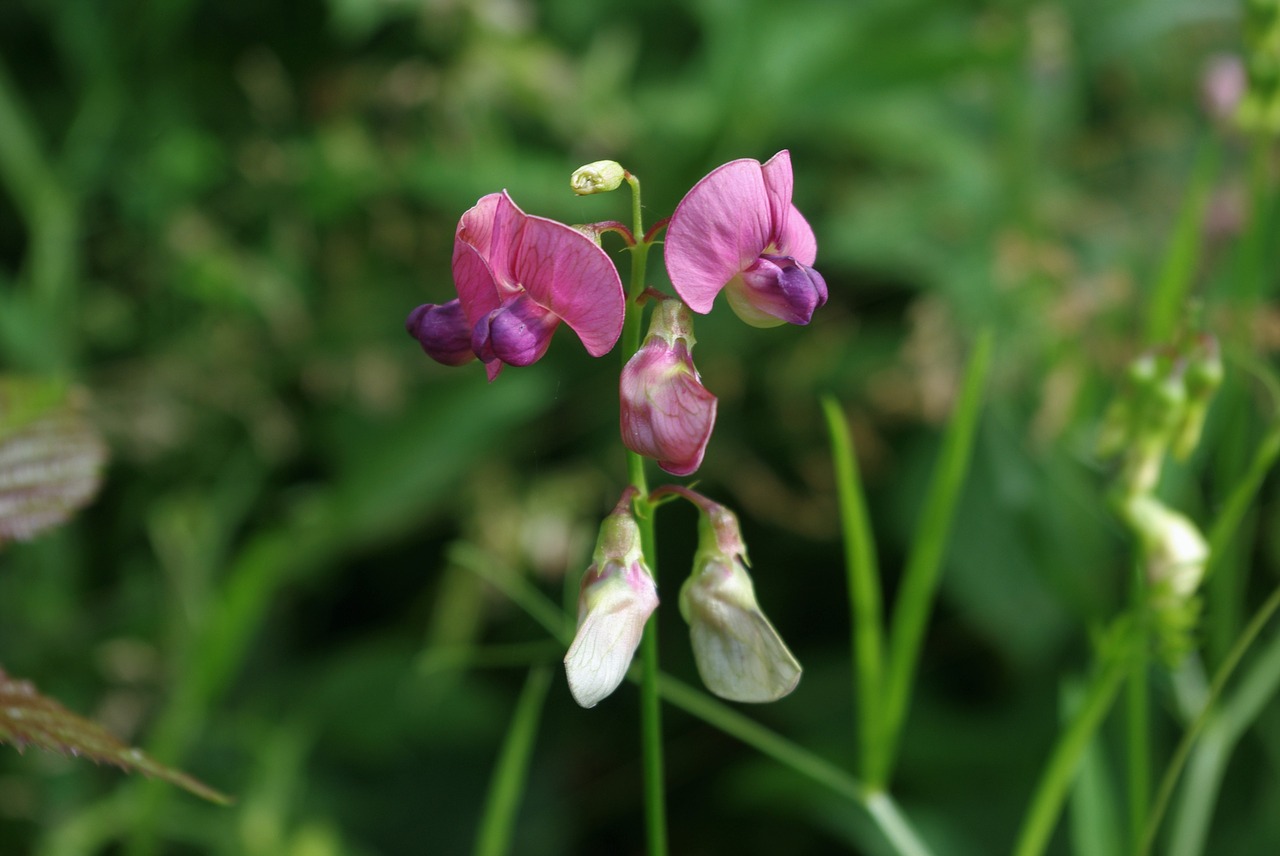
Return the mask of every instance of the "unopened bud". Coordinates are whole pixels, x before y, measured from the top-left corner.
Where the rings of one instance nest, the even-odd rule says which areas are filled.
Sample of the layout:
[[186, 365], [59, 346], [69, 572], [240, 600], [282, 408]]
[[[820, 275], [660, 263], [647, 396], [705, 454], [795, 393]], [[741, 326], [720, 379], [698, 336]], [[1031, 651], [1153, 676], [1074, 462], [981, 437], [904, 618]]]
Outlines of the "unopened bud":
[[602, 160], [582, 166], [572, 174], [570, 184], [572, 191], [578, 195], [588, 195], [612, 191], [618, 188], [626, 178], [626, 172], [620, 164], [611, 160]]

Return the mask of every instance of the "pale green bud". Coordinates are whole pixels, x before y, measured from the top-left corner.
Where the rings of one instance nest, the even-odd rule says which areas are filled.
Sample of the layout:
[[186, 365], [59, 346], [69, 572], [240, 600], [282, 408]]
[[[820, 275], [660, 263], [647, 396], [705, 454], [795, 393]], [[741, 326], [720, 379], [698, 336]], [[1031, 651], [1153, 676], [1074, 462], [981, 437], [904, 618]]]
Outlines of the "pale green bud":
[[691, 641], [699, 674], [707, 688], [718, 697], [740, 702], [771, 702], [788, 695], [797, 685], [803, 670], [757, 603], [752, 581], [745, 567], [745, 550], [735, 516], [727, 509], [707, 501], [700, 519], [700, 539], [692, 574], [680, 591], [680, 612], [690, 627]]
[[582, 166], [572, 174], [570, 184], [572, 191], [578, 195], [588, 195], [612, 191], [618, 188], [626, 178], [626, 172], [620, 164], [611, 160], [602, 160]]

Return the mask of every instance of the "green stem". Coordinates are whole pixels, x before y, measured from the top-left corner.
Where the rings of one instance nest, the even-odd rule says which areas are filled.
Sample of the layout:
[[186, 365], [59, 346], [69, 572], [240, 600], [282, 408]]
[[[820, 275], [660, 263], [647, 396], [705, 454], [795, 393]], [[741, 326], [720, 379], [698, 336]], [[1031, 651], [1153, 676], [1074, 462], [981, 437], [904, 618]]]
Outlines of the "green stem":
[[1093, 737], [1112, 706], [1121, 684], [1130, 670], [1131, 661], [1130, 645], [1145, 644], [1145, 638], [1128, 627], [1104, 658], [1102, 670], [1095, 677], [1082, 704], [1068, 727], [1061, 735], [1034, 795], [1014, 850], [1015, 856], [1039, 856], [1045, 851], [1062, 810], [1066, 795], [1075, 777], [1080, 760]]
[[882, 598], [874, 542], [848, 424], [840, 407], [834, 398], [826, 395], [821, 401], [830, 434], [834, 469], [838, 489], [850, 612], [853, 660], [856, 664], [856, 694], [863, 774], [869, 787], [876, 788], [883, 784], [876, 775], [887, 766], [881, 755], [888, 747], [882, 738], [881, 701], [883, 661]]
[[961, 488], [967, 473], [977, 427], [992, 349], [992, 336], [988, 330], [979, 337], [968, 364], [955, 410], [947, 430], [903, 576], [902, 588], [893, 612], [890, 628], [888, 660], [882, 716], [884, 749], [879, 755], [881, 766], [874, 771], [873, 782], [888, 782], [908, 707], [922, 644], [940, 576], [943, 557]]
[[502, 856], [510, 851], [513, 826], [527, 779], [529, 764], [545, 699], [551, 683], [552, 670], [545, 665], [531, 669], [517, 704], [510, 728], [500, 754], [488, 795], [475, 850], [476, 856]]
[[1130, 850], [1135, 852], [1141, 839], [1150, 798], [1149, 699], [1147, 677], [1148, 656], [1146, 608], [1146, 583], [1141, 566], [1135, 566], [1132, 587], [1132, 608], [1140, 629], [1131, 648], [1131, 668], [1126, 691], [1128, 762], [1128, 794]]
[[[1226, 684], [1245, 654], [1280, 607], [1280, 588], [1276, 588], [1257, 612], [1241, 634], [1215, 675], [1205, 704], [1191, 725], [1184, 734], [1164, 774], [1147, 819], [1140, 847], [1134, 851], [1138, 856], [1146, 856], [1154, 846], [1155, 838], [1181, 772], [1197, 740], [1205, 731], [1218, 707], [1216, 703], [1223, 693]], [[1207, 754], [1212, 755], [1227, 740], [1220, 734]], [[1217, 722], [1227, 722], [1230, 718], [1218, 717]], [[1206, 796], [1201, 789], [1196, 796], [1201, 799]], [[1245, 725], [1241, 724], [1237, 730], [1242, 731]]]
[[[649, 856], [666, 856], [668, 851], [665, 806], [664, 766], [660, 698], [658, 680], [658, 647], [656, 618], [651, 617], [645, 628], [641, 645], [641, 730], [644, 777], [645, 813]], [[640, 181], [628, 172], [625, 178], [632, 188], [633, 234], [638, 237], [636, 244], [630, 247], [632, 262], [622, 336], [621, 358], [623, 367], [639, 349], [644, 312], [640, 299], [645, 289], [647, 254], [653, 243], [644, 239]], [[652, 573], [657, 574], [654, 508], [649, 499], [644, 457], [627, 449], [627, 467], [630, 484], [638, 491], [635, 506], [643, 553]]]

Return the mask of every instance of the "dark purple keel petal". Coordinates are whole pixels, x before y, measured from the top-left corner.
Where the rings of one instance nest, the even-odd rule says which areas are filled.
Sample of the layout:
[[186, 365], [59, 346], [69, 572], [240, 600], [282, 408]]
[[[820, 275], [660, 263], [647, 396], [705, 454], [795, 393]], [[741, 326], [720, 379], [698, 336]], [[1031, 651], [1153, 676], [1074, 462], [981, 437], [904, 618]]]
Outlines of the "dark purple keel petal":
[[477, 356], [487, 363], [495, 359], [512, 366], [527, 366], [541, 358], [548, 348], [553, 334], [560, 321], [557, 316], [539, 305], [527, 294], [520, 294], [486, 316], [472, 329], [471, 346]]
[[827, 302], [828, 292], [825, 281], [816, 270], [789, 257], [764, 255], [759, 258], [728, 285], [728, 298], [731, 306], [741, 319], [754, 326], [769, 327], [785, 322], [800, 325], [808, 325], [815, 310]]
[[406, 328], [409, 334], [418, 340], [424, 351], [436, 361], [449, 366], [460, 366], [476, 358], [471, 346], [471, 330], [458, 298], [441, 305], [425, 304], [418, 307], [410, 313], [406, 322]]

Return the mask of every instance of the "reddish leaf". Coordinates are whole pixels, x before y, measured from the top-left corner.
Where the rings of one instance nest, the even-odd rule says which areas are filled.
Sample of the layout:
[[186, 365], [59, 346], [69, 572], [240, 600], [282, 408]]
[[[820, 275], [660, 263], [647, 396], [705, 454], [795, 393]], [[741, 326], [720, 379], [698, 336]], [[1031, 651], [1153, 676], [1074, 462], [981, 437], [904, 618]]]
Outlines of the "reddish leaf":
[[97, 724], [67, 710], [55, 700], [41, 695], [30, 681], [12, 679], [0, 668], [0, 743], [11, 743], [20, 751], [29, 745], [75, 757], [84, 756], [96, 762], [113, 764], [129, 772], [137, 771], [171, 783], [207, 800], [228, 805], [232, 799], [182, 772], [160, 764], [139, 749], [128, 747]]

